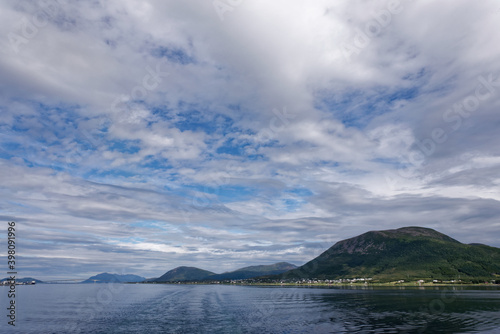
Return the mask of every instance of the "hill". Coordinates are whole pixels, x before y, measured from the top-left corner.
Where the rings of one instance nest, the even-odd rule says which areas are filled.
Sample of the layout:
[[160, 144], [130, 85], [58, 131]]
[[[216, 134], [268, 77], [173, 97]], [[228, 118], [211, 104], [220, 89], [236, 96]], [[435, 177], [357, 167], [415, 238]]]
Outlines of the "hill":
[[432, 229], [419, 227], [407, 227], [399, 229], [380, 231], [370, 231], [359, 236], [338, 242], [319, 256], [298, 268], [275, 277], [282, 279], [313, 278], [319, 279], [362, 278], [371, 278], [375, 281], [413, 280], [417, 279], [456, 280], [481, 281], [485, 280], [498, 279], [500, 274], [500, 249], [479, 244], [463, 244], [456, 240]]
[[[28, 277], [24, 277], [26, 278], [17, 278], [16, 281], [18, 283], [30, 283], [35, 282], [36, 284], [43, 283], [45, 283], [42, 281], [34, 278]], [[0, 280], [0, 283], [2, 283], [9, 280], [9, 278], [4, 278]]]
[[188, 267], [182, 266], [171, 270], [167, 272], [159, 278], [152, 280], [154, 282], [163, 282], [186, 281], [199, 281], [204, 279], [210, 276], [215, 275], [215, 273], [197, 268], [193, 267]]
[[248, 279], [260, 276], [269, 275], [275, 275], [280, 274], [298, 267], [294, 265], [286, 262], [281, 262], [275, 264], [269, 265], [265, 265], [251, 266], [238, 269], [234, 271], [220, 274], [216, 274], [208, 277], [203, 280], [233, 280]]
[[137, 282], [141, 282], [145, 280], [145, 278], [137, 275], [127, 274], [119, 275], [121, 274], [100, 273], [102, 274], [95, 275], [80, 283], [116, 283]]

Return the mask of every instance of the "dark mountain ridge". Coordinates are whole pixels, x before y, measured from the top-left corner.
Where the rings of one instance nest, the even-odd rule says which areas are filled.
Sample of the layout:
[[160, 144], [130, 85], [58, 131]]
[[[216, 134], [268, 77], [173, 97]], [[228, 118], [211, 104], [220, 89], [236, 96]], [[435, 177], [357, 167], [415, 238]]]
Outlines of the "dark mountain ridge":
[[231, 272], [227, 272], [219, 274], [193, 267], [178, 267], [167, 272], [159, 278], [148, 280], [148, 282], [163, 282], [186, 281], [210, 281], [233, 280], [247, 279], [265, 275], [274, 275], [279, 274], [298, 267], [285, 261], [271, 265], [263, 265], [244, 267]]
[[121, 274], [102, 273], [91, 277], [80, 283], [126, 283], [141, 282], [145, 280], [145, 277], [129, 274], [125, 274], [121, 275]]
[[248, 279], [257, 277], [265, 275], [273, 275], [280, 274], [298, 267], [294, 265], [286, 262], [281, 262], [271, 265], [265, 265], [251, 266], [238, 269], [234, 271], [220, 274], [213, 275], [204, 279], [207, 280], [235, 280]]
[[215, 274], [215, 273], [194, 267], [181, 266], [173, 269], [167, 272], [158, 278], [151, 281], [156, 282], [164, 282], [185, 281], [199, 281], [205, 279], [205, 278]]

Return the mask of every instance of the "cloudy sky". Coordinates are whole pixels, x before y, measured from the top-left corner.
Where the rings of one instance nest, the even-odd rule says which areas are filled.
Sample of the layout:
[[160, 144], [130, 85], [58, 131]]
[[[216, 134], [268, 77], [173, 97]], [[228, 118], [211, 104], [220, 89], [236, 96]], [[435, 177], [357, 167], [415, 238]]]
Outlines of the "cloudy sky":
[[415, 225], [433, 228], [466, 243], [479, 242], [500, 247], [500, 3], [496, 1], [363, 1], [235, 0], [81, 1], [57, 0], [13, 2], [0, 0], [0, 221], [4, 221], [4, 237], [8, 221], [17, 221], [18, 275], [49, 279], [82, 278], [105, 271], [155, 277], [182, 264], [220, 272], [245, 266], [286, 261], [299, 265], [313, 258], [338, 241], [364, 232]]

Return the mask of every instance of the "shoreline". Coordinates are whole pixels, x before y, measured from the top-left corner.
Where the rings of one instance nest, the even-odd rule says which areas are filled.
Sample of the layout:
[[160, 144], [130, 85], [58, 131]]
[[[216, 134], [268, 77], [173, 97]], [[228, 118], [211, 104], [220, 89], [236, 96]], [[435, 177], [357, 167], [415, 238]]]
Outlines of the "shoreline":
[[124, 283], [127, 284], [157, 284], [180, 285], [218, 285], [241, 286], [258, 286], [281, 287], [360, 287], [364, 288], [377, 287], [412, 287], [417, 288], [440, 287], [487, 287], [500, 288], [500, 284], [494, 284], [476, 283], [478, 284], [468, 283], [425, 283], [419, 284], [415, 282], [401, 283], [369, 283], [371, 284], [357, 283], [340, 284], [330, 283], [306, 283], [302, 284], [298, 283], [244, 283], [218, 282], [220, 283], [212, 282], [141, 282], [137, 283]]

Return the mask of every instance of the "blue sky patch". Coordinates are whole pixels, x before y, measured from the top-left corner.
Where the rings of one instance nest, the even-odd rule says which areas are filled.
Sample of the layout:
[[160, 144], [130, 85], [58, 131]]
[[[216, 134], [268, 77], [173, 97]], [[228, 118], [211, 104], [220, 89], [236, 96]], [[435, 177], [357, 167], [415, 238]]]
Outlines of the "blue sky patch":
[[183, 65], [191, 64], [196, 63], [195, 59], [186, 52], [186, 51], [181, 48], [175, 47], [165, 47], [164, 46], [153, 49], [151, 53], [154, 57], [159, 58], [166, 58], [171, 62]]
[[182, 131], [202, 131], [208, 134], [218, 133], [224, 135], [234, 131], [232, 128], [234, 121], [230, 118], [221, 114], [213, 114], [208, 111], [202, 111], [194, 109], [180, 112], [177, 115], [177, 121], [174, 123], [177, 128]]
[[289, 189], [285, 190], [285, 192], [294, 194], [295, 195], [302, 197], [306, 197], [314, 195], [313, 194], [309, 189], [305, 188], [292, 188], [294, 189]]
[[130, 154], [134, 154], [140, 151], [140, 145], [139, 147], [140, 141], [138, 140], [113, 140], [109, 142], [109, 147], [111, 151], [116, 151], [118, 152]]

